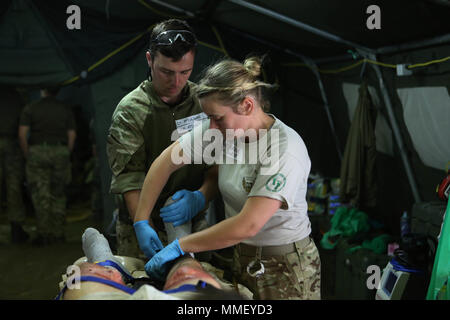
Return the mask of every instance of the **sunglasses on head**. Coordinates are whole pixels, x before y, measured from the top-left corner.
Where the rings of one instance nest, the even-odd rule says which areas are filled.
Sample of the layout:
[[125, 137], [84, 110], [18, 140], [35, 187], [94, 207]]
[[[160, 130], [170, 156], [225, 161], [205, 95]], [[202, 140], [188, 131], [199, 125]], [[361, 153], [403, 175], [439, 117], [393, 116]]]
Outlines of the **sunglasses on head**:
[[188, 44], [192, 45], [196, 45], [196, 40], [195, 35], [191, 32], [187, 30], [166, 30], [168, 31], [161, 32], [152, 42], [156, 45], [171, 45], [175, 43], [177, 41], [182, 41], [187, 43]]

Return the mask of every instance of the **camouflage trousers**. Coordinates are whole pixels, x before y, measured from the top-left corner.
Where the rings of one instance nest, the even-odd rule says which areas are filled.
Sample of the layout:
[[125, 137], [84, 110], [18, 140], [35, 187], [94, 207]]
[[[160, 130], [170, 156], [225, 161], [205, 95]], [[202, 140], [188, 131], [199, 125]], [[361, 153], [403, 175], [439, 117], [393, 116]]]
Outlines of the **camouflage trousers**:
[[[131, 219], [128, 221], [124, 221], [117, 218], [116, 226], [117, 248], [117, 255], [128, 256], [148, 260], [143, 253], [139, 247], [139, 246]], [[207, 228], [208, 227], [206, 219], [203, 214], [198, 214], [192, 221], [192, 232], [197, 232]], [[158, 236], [165, 247], [168, 244], [167, 233], [164, 231], [158, 231]], [[204, 254], [196, 254], [196, 258], [202, 261], [207, 261], [209, 258], [206, 253]]]
[[45, 237], [60, 237], [64, 235], [64, 228], [66, 220], [66, 197], [65, 190], [66, 186], [70, 180], [70, 154], [67, 146], [61, 145], [57, 146], [51, 145], [34, 145], [29, 147], [29, 152], [26, 167], [26, 172], [28, 184], [32, 200], [36, 215], [38, 233]]
[[248, 264], [256, 259], [256, 253], [251, 254], [243, 253], [239, 245], [235, 246], [234, 250], [233, 269], [235, 280], [250, 289], [253, 294], [255, 300], [286, 300], [290, 299], [311, 300], [320, 300], [321, 266], [319, 254], [318, 250], [312, 238], [307, 237], [304, 242], [303, 240], [296, 244], [303, 243], [304, 246], [297, 245], [295, 251], [288, 254], [268, 256], [262, 255], [261, 261], [264, 266], [264, 273], [256, 277], [251, 276], [247, 271]]
[[22, 188], [25, 174], [24, 159], [18, 143], [17, 139], [0, 137], [0, 198], [3, 193], [2, 187], [5, 186], [7, 212], [8, 218], [10, 222], [16, 222], [20, 223], [24, 222], [26, 216], [26, 212], [23, 200], [23, 193]]

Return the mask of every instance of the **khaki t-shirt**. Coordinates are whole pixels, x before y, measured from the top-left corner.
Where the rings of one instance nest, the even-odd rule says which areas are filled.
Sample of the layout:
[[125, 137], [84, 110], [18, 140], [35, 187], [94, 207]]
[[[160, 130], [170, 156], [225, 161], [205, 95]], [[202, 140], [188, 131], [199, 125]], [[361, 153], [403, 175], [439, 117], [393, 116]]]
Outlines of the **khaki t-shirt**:
[[[282, 205], [254, 237], [244, 240], [243, 243], [258, 246], [265, 246], [289, 244], [307, 237], [311, 231], [310, 223], [307, 213], [308, 206], [306, 201], [307, 181], [309, 175], [311, 164], [306, 147], [301, 137], [292, 129], [273, 116], [275, 120], [274, 124], [264, 135], [260, 135], [256, 142], [243, 144], [243, 148], [237, 148], [236, 152], [231, 151], [224, 145], [224, 157], [217, 157], [217, 152], [208, 152], [212, 150], [210, 135], [203, 135], [205, 130], [209, 128], [209, 120], [205, 120], [202, 124], [178, 140], [183, 151], [184, 156], [183, 161], [187, 162], [201, 159], [209, 163], [213, 158], [208, 155], [213, 154], [219, 167], [219, 187], [225, 206], [225, 214], [227, 218], [239, 214], [249, 197], [267, 197], [281, 201]], [[235, 164], [230, 164], [229, 158], [235, 156]], [[224, 159], [218, 164], [218, 159]]]

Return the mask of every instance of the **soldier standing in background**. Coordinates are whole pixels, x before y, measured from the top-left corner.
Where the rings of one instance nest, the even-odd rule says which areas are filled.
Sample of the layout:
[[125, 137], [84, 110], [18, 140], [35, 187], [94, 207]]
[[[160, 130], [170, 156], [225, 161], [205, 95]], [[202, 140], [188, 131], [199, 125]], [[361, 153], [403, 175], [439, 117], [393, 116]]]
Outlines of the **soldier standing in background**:
[[19, 94], [13, 87], [4, 86], [0, 88], [0, 118], [2, 121], [0, 128], [0, 196], [3, 194], [2, 189], [3, 184], [6, 189], [6, 202], [8, 219], [11, 225], [11, 239], [12, 243], [21, 243], [26, 241], [29, 237], [27, 233], [23, 230], [23, 226], [26, 216], [26, 210], [23, 201], [23, 197], [22, 188], [24, 180], [24, 160], [19, 147], [17, 136], [20, 114], [23, 108], [23, 102]]
[[56, 99], [58, 88], [48, 88], [40, 91], [42, 98], [36, 102], [27, 105], [22, 112], [20, 120], [19, 133], [20, 146], [26, 159], [26, 176], [36, 214], [38, 235], [33, 242], [36, 246], [65, 241], [64, 229], [66, 214], [66, 198], [65, 189], [70, 180], [70, 155], [73, 149], [76, 136], [75, 121], [70, 107]]

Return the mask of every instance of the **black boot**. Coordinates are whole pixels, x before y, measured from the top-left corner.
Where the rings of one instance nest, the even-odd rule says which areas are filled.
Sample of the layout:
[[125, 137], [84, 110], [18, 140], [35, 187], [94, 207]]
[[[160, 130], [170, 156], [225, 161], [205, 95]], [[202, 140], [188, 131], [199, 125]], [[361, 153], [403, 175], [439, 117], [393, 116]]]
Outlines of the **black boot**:
[[11, 222], [11, 239], [12, 243], [16, 243], [17, 244], [26, 242], [29, 238], [29, 234], [24, 231], [22, 226], [20, 223], [16, 222]]

